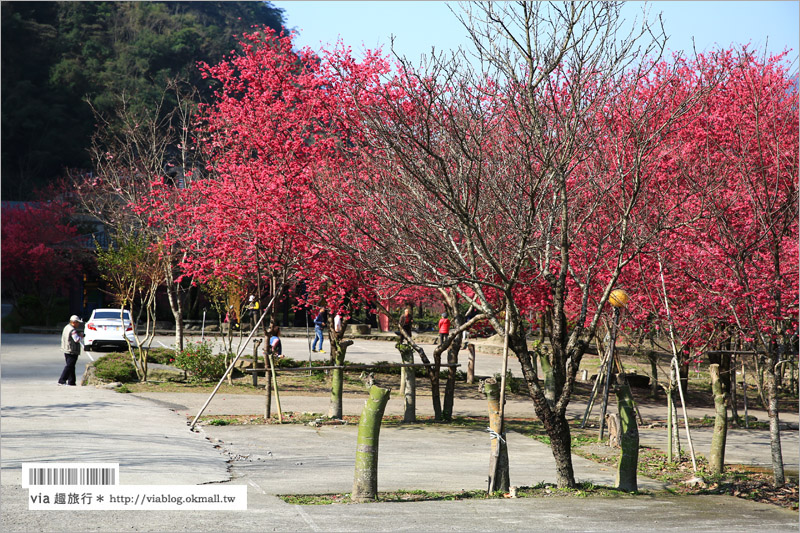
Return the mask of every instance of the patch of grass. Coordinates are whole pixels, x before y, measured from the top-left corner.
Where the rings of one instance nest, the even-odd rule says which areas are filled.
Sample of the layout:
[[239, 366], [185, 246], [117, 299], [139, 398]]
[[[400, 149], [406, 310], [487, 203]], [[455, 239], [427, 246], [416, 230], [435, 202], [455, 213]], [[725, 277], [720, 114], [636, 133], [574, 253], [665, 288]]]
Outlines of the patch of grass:
[[128, 383], [137, 381], [137, 376], [136, 371], [130, 359], [128, 352], [112, 352], [98, 358], [93, 364], [95, 369], [95, 374], [98, 379], [108, 382], [115, 382]]
[[[514, 488], [512, 492], [506, 493], [499, 491], [489, 493], [485, 490], [449, 491], [403, 490], [378, 493], [375, 501], [384, 503], [401, 502], [436, 501], [449, 501], [477, 499], [536, 498], [559, 497], [574, 497], [583, 498], [599, 496], [626, 496], [630, 494], [610, 487], [598, 486], [591, 483], [580, 483], [574, 488], [559, 488], [554, 485], [542, 482], [532, 487], [524, 487]], [[326, 493], [324, 494], [295, 494], [277, 495], [285, 502], [298, 505], [324, 505], [348, 503], [355, 503], [350, 498], [350, 494], [342, 494]]]
[[154, 363], [168, 365], [174, 365], [175, 350], [167, 348], [160, 347], [152, 348], [152, 346], [148, 352], [148, 361]]
[[219, 418], [215, 418], [205, 422], [205, 424], [213, 426], [223, 426], [230, 425], [232, 420], [228, 420]]
[[124, 384], [114, 390], [119, 393], [131, 393], [132, 391]]
[[289, 495], [277, 495], [277, 497], [290, 504], [297, 505], [327, 505], [339, 503], [351, 503], [350, 498], [350, 494], [314, 494], [310, 495], [304, 494], [291, 494]]

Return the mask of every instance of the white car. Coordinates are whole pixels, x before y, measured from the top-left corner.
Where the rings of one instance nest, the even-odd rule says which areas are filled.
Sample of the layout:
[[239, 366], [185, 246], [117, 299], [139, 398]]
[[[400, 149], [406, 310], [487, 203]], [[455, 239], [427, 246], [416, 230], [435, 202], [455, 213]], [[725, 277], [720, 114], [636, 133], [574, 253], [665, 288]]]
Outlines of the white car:
[[136, 346], [134, 327], [128, 310], [108, 308], [106, 309], [95, 309], [86, 323], [84, 329], [84, 346], [86, 351], [90, 351], [99, 346], [113, 346], [127, 348], [126, 338], [131, 345]]

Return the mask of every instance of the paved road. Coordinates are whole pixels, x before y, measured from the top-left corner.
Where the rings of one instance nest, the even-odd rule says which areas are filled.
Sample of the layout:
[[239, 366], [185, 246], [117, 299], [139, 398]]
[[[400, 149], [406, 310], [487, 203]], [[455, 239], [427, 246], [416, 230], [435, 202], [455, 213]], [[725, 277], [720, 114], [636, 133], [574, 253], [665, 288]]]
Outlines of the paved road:
[[[456, 530], [477, 531], [499, 526], [510, 530], [637, 531], [646, 528], [662, 531], [710, 530], [751, 531], [756, 523], [761, 530], [797, 531], [797, 513], [727, 497], [560, 498], [307, 507], [286, 504], [273, 495], [283, 492], [347, 491], [351, 484], [355, 442], [354, 427], [209, 427], [196, 434], [186, 428], [185, 418], [155, 401], [88, 387], [57, 387], [54, 383], [63, 365], [56, 336], [3, 335], [0, 351], [2, 435], [0, 439], [3, 531], [243, 531], [259, 530], [336, 531]], [[20, 463], [35, 461], [119, 461], [122, 485], [146, 484], [150, 485], [226, 483], [248, 485], [248, 510], [239, 512], [133, 511], [28, 511], [27, 490], [20, 487]], [[474, 489], [483, 487], [488, 459], [488, 439], [482, 432], [452, 428], [386, 427], [381, 434], [380, 488]], [[553, 480], [553, 463], [547, 446], [514, 434], [509, 436], [512, 483], [521, 485]], [[611, 484], [614, 472], [587, 461], [575, 460], [577, 478]], [[641, 479], [642, 484], [656, 488], [658, 483]], [[80, 371], [87, 360], [81, 356]]]

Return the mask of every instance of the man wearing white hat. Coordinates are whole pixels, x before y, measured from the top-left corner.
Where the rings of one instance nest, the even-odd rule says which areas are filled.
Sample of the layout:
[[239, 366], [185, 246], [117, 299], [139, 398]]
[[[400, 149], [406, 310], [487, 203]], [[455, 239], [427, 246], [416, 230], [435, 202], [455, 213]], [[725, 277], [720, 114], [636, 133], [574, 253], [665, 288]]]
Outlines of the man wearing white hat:
[[72, 315], [68, 323], [62, 332], [61, 343], [62, 351], [64, 352], [66, 364], [58, 381], [59, 385], [63, 385], [76, 386], [76, 375], [75, 368], [81, 349], [83, 342], [83, 336], [77, 328], [82, 324], [82, 320], [76, 315]]

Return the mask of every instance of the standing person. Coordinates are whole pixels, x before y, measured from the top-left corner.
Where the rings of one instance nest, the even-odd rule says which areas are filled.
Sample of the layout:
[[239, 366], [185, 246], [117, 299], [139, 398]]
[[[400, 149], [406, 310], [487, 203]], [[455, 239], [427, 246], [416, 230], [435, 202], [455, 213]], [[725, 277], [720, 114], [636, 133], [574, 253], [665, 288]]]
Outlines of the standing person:
[[447, 312], [443, 312], [440, 319], [438, 323], [439, 341], [440, 345], [444, 343], [449, 333], [451, 322], [449, 318]]
[[413, 319], [411, 315], [411, 310], [408, 306], [404, 311], [404, 312], [399, 321], [400, 326], [403, 331], [407, 334], [409, 341], [412, 336], [412, 332], [411, 332], [413, 324]]
[[[325, 306], [322, 306], [314, 321], [315, 337], [312, 347], [312, 352], [320, 352], [324, 353], [323, 346], [323, 327], [327, 324], [328, 316]], [[319, 343], [319, 349], [316, 348], [318, 341]]]
[[278, 359], [283, 359], [282, 346], [280, 336], [280, 328], [277, 326], [275, 326], [272, 331], [272, 335], [269, 340], [268, 347], [274, 357]]
[[338, 333], [342, 332], [343, 328], [343, 321], [342, 312], [341, 310], [335, 315], [334, 320], [334, 329], [336, 333]]
[[255, 299], [254, 295], [250, 295], [246, 308], [249, 312], [250, 321], [250, 325], [251, 331], [254, 329], [257, 322], [260, 308], [260, 304], [258, 300]]
[[224, 321], [229, 324], [229, 329], [238, 329], [239, 325], [235, 310], [233, 305], [230, 305], [225, 318]]
[[76, 386], [76, 375], [75, 368], [81, 349], [83, 342], [83, 336], [78, 329], [83, 321], [76, 315], [72, 315], [62, 332], [61, 341], [61, 347], [64, 354], [66, 363], [64, 368], [58, 381], [58, 385], [63, 385]]

